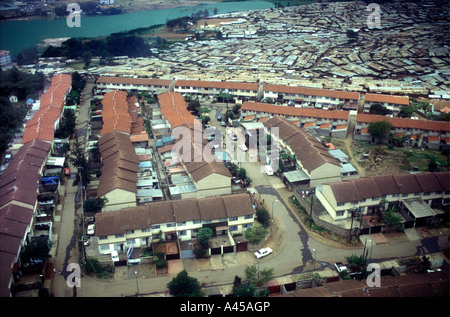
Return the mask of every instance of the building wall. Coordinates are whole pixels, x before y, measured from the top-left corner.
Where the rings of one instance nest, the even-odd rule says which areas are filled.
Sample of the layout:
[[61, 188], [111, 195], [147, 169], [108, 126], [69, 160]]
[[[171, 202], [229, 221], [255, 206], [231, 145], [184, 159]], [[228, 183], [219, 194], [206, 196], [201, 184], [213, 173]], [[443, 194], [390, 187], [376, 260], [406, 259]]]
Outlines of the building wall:
[[198, 191], [197, 194], [197, 198], [205, 197], [210, 196], [216, 196], [220, 195], [231, 194], [231, 181], [230, 177], [215, 173], [213, 173], [196, 183]]
[[104, 195], [108, 200], [104, 207], [102, 211], [107, 212], [112, 211], [119, 210], [123, 208], [136, 206], [136, 194], [133, 192], [131, 192], [118, 188], [111, 191]]
[[[165, 233], [176, 231], [180, 241], [188, 241], [196, 238], [196, 231], [202, 228], [204, 223], [207, 224], [223, 222], [223, 219], [216, 219], [214, 220], [205, 222], [199, 221], [188, 221], [183, 223], [160, 224], [151, 226], [151, 228], [139, 230], [129, 231], [123, 234], [103, 236], [98, 238], [99, 252], [102, 254], [109, 254], [114, 250], [120, 251], [120, 245], [123, 245], [122, 252], [126, 252], [133, 242], [134, 248], [140, 248], [149, 246], [152, 241], [158, 241], [160, 232], [162, 232], [162, 238], [165, 239]], [[232, 235], [235, 234], [241, 234], [249, 227], [253, 226], [254, 218], [252, 214], [251, 217], [240, 216], [235, 219], [229, 218], [225, 219], [228, 223], [228, 227]]]
[[341, 166], [333, 165], [335, 164], [325, 163], [311, 172], [310, 176], [311, 178], [310, 183], [311, 187], [315, 187], [324, 183], [337, 182], [341, 180]]

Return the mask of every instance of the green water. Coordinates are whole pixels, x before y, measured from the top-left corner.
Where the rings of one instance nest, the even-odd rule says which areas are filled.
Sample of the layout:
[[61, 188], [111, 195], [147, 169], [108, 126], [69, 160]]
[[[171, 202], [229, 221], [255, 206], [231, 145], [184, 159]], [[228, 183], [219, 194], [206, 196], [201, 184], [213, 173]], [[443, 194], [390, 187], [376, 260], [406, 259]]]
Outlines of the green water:
[[221, 14], [233, 11], [244, 11], [269, 8], [274, 7], [272, 3], [264, 1], [245, 1], [241, 2], [225, 2], [187, 7], [169, 9], [127, 13], [119, 15], [90, 17], [86, 16], [81, 16], [81, 27], [75, 27], [71, 28], [67, 26], [66, 19], [46, 20], [20, 21], [0, 21], [0, 49], [8, 50], [15, 55], [24, 49], [38, 44], [42, 44], [44, 39], [50, 38], [73, 37], [93, 37], [106, 36], [113, 33], [160, 24], [165, 24], [166, 19], [172, 19], [188, 15], [207, 9], [212, 16], [215, 7], [218, 9], [218, 14]]

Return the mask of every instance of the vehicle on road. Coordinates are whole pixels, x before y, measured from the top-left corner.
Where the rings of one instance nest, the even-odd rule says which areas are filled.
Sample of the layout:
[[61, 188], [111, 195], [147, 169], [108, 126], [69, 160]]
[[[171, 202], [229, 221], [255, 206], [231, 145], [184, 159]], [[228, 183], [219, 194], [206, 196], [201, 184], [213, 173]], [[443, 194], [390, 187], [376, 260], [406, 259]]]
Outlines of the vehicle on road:
[[224, 121], [222, 121], [221, 124], [222, 127], [225, 127], [226, 126], [226, 122]]
[[218, 117], [217, 115], [217, 120], [220, 121], [222, 120], [222, 116], [220, 114]]
[[274, 173], [272, 167], [270, 165], [266, 165], [264, 168], [265, 173], [269, 176], [272, 176]]
[[256, 258], [260, 259], [261, 258], [268, 255], [274, 251], [269, 247], [265, 248], [263, 248], [259, 250], [256, 252], [255, 253]]
[[237, 140], [237, 136], [233, 133], [229, 134], [229, 136], [232, 140], [236, 141]]
[[337, 262], [335, 263], [334, 264], [334, 265], [338, 273], [340, 273], [344, 271], [348, 271], [348, 268], [341, 262]]
[[238, 146], [240, 147], [239, 148], [243, 151], [244, 151], [244, 152], [248, 150], [249, 149], [245, 146], [247, 145], [242, 144]]
[[90, 235], [94, 235], [95, 230], [95, 226], [94, 224], [90, 224], [89, 226], [88, 224], [87, 230], [87, 234]]
[[64, 171], [64, 175], [66, 176], [70, 176], [71, 173], [69, 168], [65, 168]]

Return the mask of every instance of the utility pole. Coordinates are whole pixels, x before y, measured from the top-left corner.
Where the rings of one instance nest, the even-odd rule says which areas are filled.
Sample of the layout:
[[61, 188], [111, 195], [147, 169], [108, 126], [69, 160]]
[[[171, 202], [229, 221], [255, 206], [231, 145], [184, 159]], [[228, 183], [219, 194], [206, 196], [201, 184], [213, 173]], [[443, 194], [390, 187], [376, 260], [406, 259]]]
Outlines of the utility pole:
[[310, 209], [310, 228], [312, 228], [312, 223], [313, 219], [312, 219], [313, 203], [314, 196], [315, 192], [315, 190], [314, 188], [311, 192], [311, 196]]

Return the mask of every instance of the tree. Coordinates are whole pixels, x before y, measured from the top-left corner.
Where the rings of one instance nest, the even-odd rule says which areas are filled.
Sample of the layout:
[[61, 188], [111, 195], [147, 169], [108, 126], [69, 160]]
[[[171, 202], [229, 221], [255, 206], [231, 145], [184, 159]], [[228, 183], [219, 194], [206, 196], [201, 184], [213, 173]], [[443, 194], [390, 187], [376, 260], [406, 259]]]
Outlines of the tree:
[[435, 157], [434, 156], [430, 158], [428, 165], [428, 171], [430, 172], [434, 172], [439, 171], [439, 169], [438, 164]]
[[350, 267], [353, 271], [356, 270], [361, 269], [365, 264], [365, 259], [363, 255], [359, 256], [353, 254], [350, 256], [345, 257], [346, 261], [349, 263]]
[[383, 214], [383, 219], [387, 225], [389, 229], [402, 230], [402, 218], [395, 210], [393, 206], [391, 209], [386, 210]]
[[[87, 186], [90, 182], [90, 174], [89, 165], [85, 155], [84, 149], [83, 148], [79, 142], [77, 138], [73, 144], [72, 153], [72, 155], [75, 157], [71, 157], [70, 160], [74, 166], [78, 168], [80, 170], [82, 179], [83, 186]], [[77, 175], [77, 179], [73, 184], [74, 186], [78, 184], [79, 178], [78, 173]]]
[[256, 216], [258, 221], [262, 224], [264, 228], [268, 228], [270, 225], [270, 215], [268, 211], [264, 208], [256, 208]]
[[244, 234], [245, 239], [252, 243], [257, 243], [261, 242], [266, 235], [267, 234], [267, 230], [264, 227], [260, 226], [252, 226], [245, 231]]
[[197, 239], [198, 237], [199, 242], [202, 246], [204, 248], [208, 247], [208, 242], [209, 240], [212, 236], [212, 230], [209, 228], [205, 227], [198, 230]]
[[245, 273], [246, 277], [250, 282], [251, 283], [257, 286], [260, 286], [274, 278], [274, 269], [272, 268], [267, 268], [260, 270], [259, 269], [259, 268], [254, 265], [250, 265], [245, 268]]
[[237, 285], [233, 287], [233, 296], [236, 297], [255, 297], [256, 289], [255, 291], [255, 286], [252, 284], [247, 282], [247, 283]]
[[183, 270], [167, 284], [168, 289], [169, 287], [170, 294], [176, 297], [201, 297], [202, 295], [201, 287], [197, 279], [189, 276], [185, 269]]
[[375, 121], [370, 123], [369, 122], [368, 131], [372, 136], [372, 137], [376, 139], [383, 140], [387, 139], [390, 133], [391, 127], [392, 129], [392, 124], [387, 120], [382, 120], [380, 121]]
[[401, 106], [400, 109], [400, 111], [398, 115], [401, 118], [411, 118], [415, 111], [415, 109], [413, 107], [409, 106]]
[[370, 107], [370, 113], [376, 115], [385, 115], [389, 113], [389, 110], [380, 103], [373, 103]]

